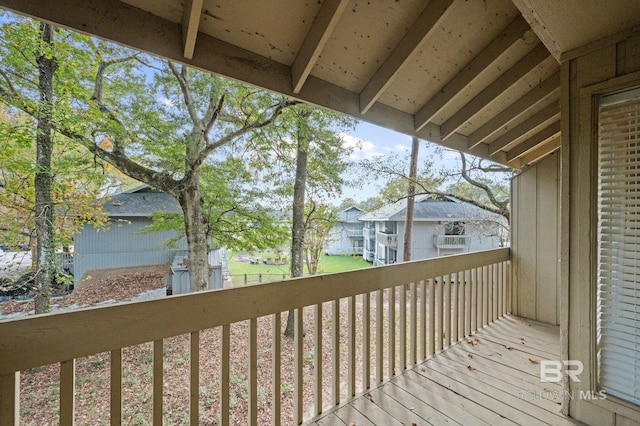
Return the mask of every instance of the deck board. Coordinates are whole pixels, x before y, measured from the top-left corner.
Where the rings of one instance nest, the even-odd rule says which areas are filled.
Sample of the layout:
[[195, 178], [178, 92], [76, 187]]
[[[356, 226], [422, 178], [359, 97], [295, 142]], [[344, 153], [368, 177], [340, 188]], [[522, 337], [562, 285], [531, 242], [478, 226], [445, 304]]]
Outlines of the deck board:
[[560, 360], [560, 344], [558, 327], [526, 321], [520, 318], [508, 316], [482, 329], [473, 336], [435, 355], [426, 361], [346, 404], [336, 408], [327, 415], [327, 420], [316, 419], [316, 424], [329, 424], [331, 419], [350, 425], [388, 424], [421, 425], [459, 424], [488, 425], [542, 424], [565, 425], [579, 424], [560, 414], [560, 406], [557, 402], [563, 393], [560, 385], [553, 383], [541, 383], [539, 379], [539, 361], [543, 359]]

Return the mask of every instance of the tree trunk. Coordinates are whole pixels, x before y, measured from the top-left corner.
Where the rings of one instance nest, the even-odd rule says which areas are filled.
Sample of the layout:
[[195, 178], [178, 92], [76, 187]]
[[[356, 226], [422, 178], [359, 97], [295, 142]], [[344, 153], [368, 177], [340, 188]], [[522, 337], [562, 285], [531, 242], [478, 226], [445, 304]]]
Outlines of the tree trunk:
[[[305, 125], [301, 123], [302, 119], [308, 117], [308, 115], [298, 120], [298, 134], [296, 164], [296, 169], [293, 198], [292, 219], [291, 268], [291, 278], [303, 277], [304, 257], [304, 236], [305, 232], [304, 213], [307, 170], [308, 152], [307, 154], [308, 142], [306, 139], [305, 132], [301, 132], [301, 127]], [[287, 322], [284, 335], [288, 337], [294, 337], [294, 311], [290, 310], [288, 314]]]
[[[36, 255], [35, 296], [34, 302], [36, 314], [45, 313], [50, 309], [50, 297], [54, 260], [54, 248], [53, 244], [54, 232], [53, 220], [54, 214], [51, 193], [52, 176], [51, 163], [53, 144], [51, 119], [53, 95], [53, 76], [57, 67], [56, 59], [43, 53], [37, 53], [37, 62], [39, 73], [39, 111], [37, 119], [36, 151], [35, 198]], [[53, 27], [48, 24], [41, 24], [40, 28], [42, 42], [53, 45]]]
[[196, 172], [193, 177], [185, 186], [179, 195], [178, 200], [182, 209], [184, 214], [185, 232], [188, 244], [188, 264], [190, 284], [190, 291], [194, 292], [208, 289], [209, 275], [208, 253], [209, 249], [208, 242], [206, 236], [206, 218], [204, 213], [203, 202], [200, 194], [198, 182], [198, 173]]
[[419, 142], [418, 138], [414, 136], [412, 139], [412, 145], [409, 176], [409, 183], [407, 197], [407, 203], [404, 234], [403, 257], [404, 262], [410, 261], [412, 257], [412, 234], [414, 211], [415, 192], [417, 172], [417, 164], [419, 148]]

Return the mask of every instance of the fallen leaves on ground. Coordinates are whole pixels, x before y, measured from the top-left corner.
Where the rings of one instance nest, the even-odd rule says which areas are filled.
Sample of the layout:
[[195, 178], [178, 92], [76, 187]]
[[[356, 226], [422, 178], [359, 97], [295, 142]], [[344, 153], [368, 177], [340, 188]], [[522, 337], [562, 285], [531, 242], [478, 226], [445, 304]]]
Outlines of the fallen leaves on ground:
[[[258, 318], [257, 325], [257, 380], [258, 424], [269, 424], [271, 420], [273, 391], [277, 389], [281, 396], [282, 424], [293, 423], [294, 391], [293, 377], [294, 373], [293, 362], [295, 350], [293, 339], [282, 338], [280, 347], [281, 379], [280, 386], [272, 385], [272, 368], [273, 316]], [[93, 305], [108, 300], [126, 300], [143, 291], [165, 287], [164, 275], [152, 270], [92, 271], [64, 304]], [[123, 348], [123, 420], [129, 424], [152, 424], [153, 342]], [[107, 352], [76, 359], [76, 421], [80, 424], [99, 424], [109, 417], [110, 354]], [[180, 335], [164, 339], [163, 350], [164, 377], [163, 385], [164, 425], [188, 424], [189, 402], [189, 335]], [[59, 404], [59, 363], [23, 371], [21, 375], [22, 418], [26, 424], [54, 424]], [[200, 331], [200, 425], [217, 425], [219, 420], [221, 355], [221, 329], [217, 328]], [[248, 321], [231, 324], [231, 337], [229, 382], [231, 425], [245, 425], [248, 408]], [[305, 336], [303, 340], [303, 403], [306, 419], [313, 415], [313, 382], [307, 378], [313, 377], [314, 308], [303, 308]], [[346, 382], [348, 365], [348, 302], [345, 298], [340, 305], [340, 360], [341, 392], [343, 399], [347, 392]], [[326, 409], [331, 403], [332, 376], [331, 372], [332, 362], [330, 349], [322, 352], [323, 378], [323, 400]], [[323, 305], [323, 342], [330, 342], [332, 326], [331, 303]], [[362, 365], [362, 334], [359, 326], [356, 335], [356, 366]], [[371, 328], [375, 330], [375, 295], [371, 295]], [[357, 297], [356, 322], [362, 323], [362, 299]], [[284, 330], [287, 315], [283, 312], [279, 329]], [[361, 374], [357, 374], [356, 389], [361, 388]], [[384, 336], [383, 348], [389, 345]], [[369, 353], [375, 353], [375, 348], [370, 346]]]

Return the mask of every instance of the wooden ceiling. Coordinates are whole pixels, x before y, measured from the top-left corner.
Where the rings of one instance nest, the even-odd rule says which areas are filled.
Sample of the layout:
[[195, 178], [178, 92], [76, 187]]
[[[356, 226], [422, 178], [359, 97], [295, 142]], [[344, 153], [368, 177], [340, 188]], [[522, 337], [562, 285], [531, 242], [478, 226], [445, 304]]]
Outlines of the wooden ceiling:
[[0, 7], [100, 37], [344, 113], [375, 124], [519, 168], [533, 162], [560, 146], [560, 63], [585, 47], [620, 31], [635, 32], [640, 21], [640, 8], [635, 0], [237, 0], [0, 0]]

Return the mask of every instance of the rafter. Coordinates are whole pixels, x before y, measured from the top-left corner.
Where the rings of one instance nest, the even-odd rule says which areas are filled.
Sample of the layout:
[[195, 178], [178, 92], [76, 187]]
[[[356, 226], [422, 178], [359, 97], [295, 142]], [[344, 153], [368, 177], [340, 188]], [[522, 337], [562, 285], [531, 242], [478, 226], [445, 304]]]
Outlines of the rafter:
[[505, 72], [492, 83], [484, 89], [442, 125], [442, 137], [444, 141], [453, 134], [470, 119], [494, 99], [512, 86], [542, 63], [549, 58], [549, 54], [544, 45], [540, 43], [531, 51]]
[[514, 147], [514, 148], [507, 152], [507, 161], [510, 162], [516, 158], [519, 157], [540, 145], [559, 135], [561, 130], [561, 125], [560, 120], [557, 120], [538, 133]]
[[362, 115], [366, 113], [393, 81], [410, 56], [416, 51], [427, 36], [434, 28], [437, 23], [455, 0], [431, 0], [412, 26], [390, 54], [367, 84], [360, 94], [360, 107]]
[[509, 162], [510, 166], [517, 169], [521, 169], [526, 166], [531, 164], [537, 162], [544, 157], [560, 148], [561, 144], [561, 137], [557, 136], [540, 145], [521, 157], [516, 158]]
[[475, 131], [468, 137], [469, 149], [471, 149], [484, 141], [501, 128], [506, 126], [514, 120], [538, 105], [558, 98], [560, 87], [560, 73], [556, 72], [516, 101]]
[[194, 53], [196, 40], [198, 32], [203, 5], [203, 0], [185, 0], [185, 5], [183, 13], [182, 24], [183, 52], [183, 56], [188, 59], [192, 59]]
[[307, 34], [303, 43], [292, 65], [292, 79], [293, 93], [299, 93], [325, 45], [347, 6], [349, 0], [325, 0], [315, 18], [311, 28]]
[[551, 33], [537, 12], [535, 6], [534, 8], [531, 0], [512, 0], [512, 2], [519, 10], [522, 15], [527, 21], [540, 40], [544, 43], [547, 48], [557, 61], [560, 62], [561, 50], [556, 41], [556, 39]]
[[[181, 38], [182, 29], [180, 24], [151, 14], [120, 1], [110, 0], [92, 0], [90, 8], [85, 0], [66, 0], [62, 2], [52, 2], [48, 0], [0, 0], [2, 7], [113, 41], [142, 51], [151, 52], [162, 57], [220, 75], [229, 76], [240, 81], [313, 104], [346, 114], [358, 119], [437, 143], [506, 165], [506, 156], [488, 156], [488, 146], [482, 144], [472, 149], [467, 148], [467, 137], [457, 134], [451, 135], [446, 142], [442, 142], [440, 126], [429, 123], [419, 131], [415, 130], [413, 115], [381, 103], [375, 103], [365, 115], [360, 113], [360, 95], [309, 74], [301, 92], [294, 95], [291, 83], [291, 68], [271, 59], [215, 38], [201, 32], [198, 36], [198, 49], [191, 60], [184, 59]], [[104, 20], [103, 16], [119, 16], [118, 21]]]
[[416, 113], [415, 120], [416, 130], [420, 129], [434, 118], [441, 109], [448, 103], [462, 90], [472, 82], [483, 71], [492, 63], [519, 40], [529, 30], [529, 26], [520, 15], [515, 20], [510, 23], [496, 38], [473, 58], [469, 63]]
[[544, 125], [552, 121], [556, 121], [560, 116], [560, 109], [558, 101], [554, 101], [549, 105], [533, 115], [498, 138], [489, 145], [489, 150], [490, 154], [495, 154], [519, 139], [526, 137], [527, 134]]

